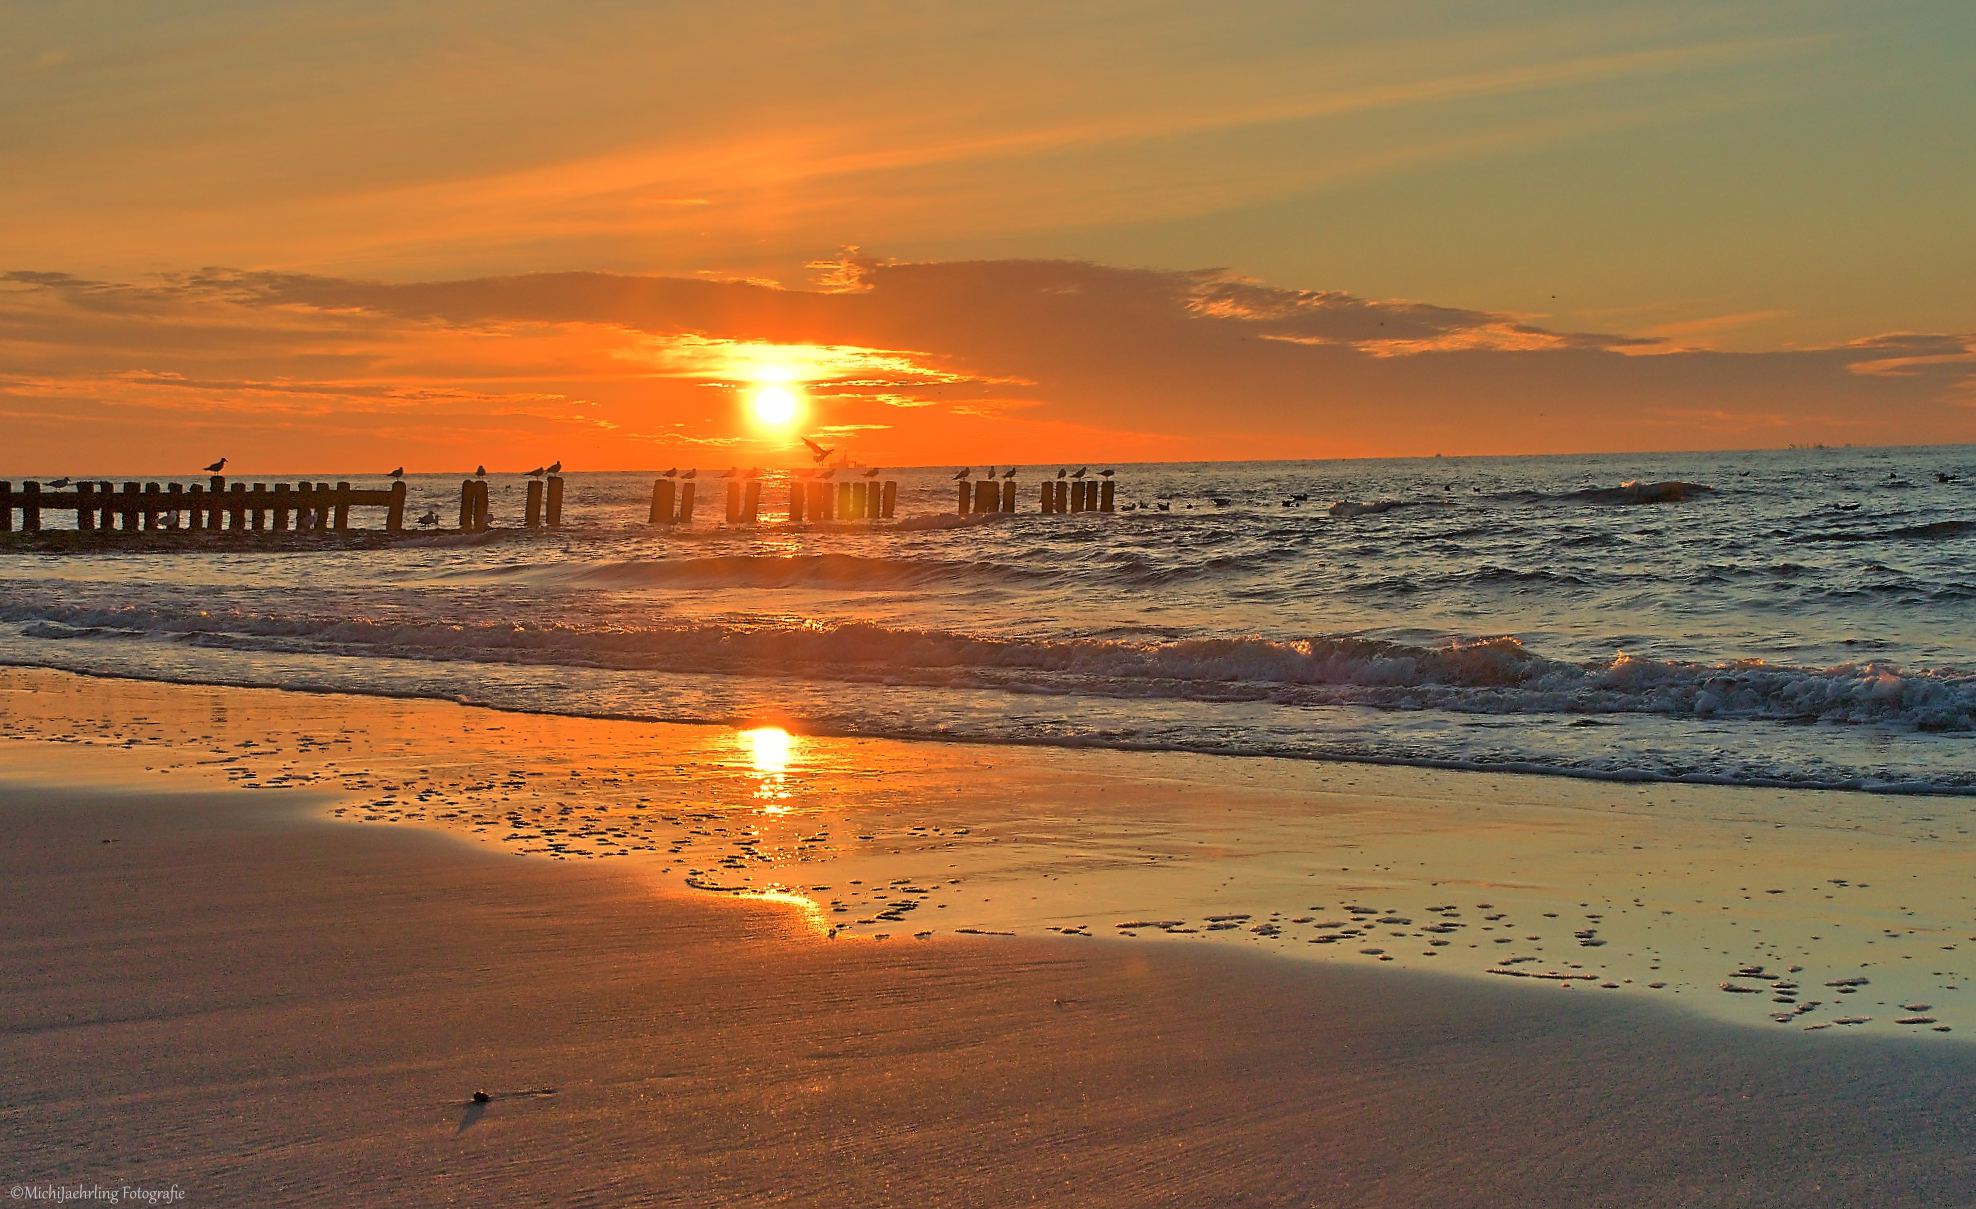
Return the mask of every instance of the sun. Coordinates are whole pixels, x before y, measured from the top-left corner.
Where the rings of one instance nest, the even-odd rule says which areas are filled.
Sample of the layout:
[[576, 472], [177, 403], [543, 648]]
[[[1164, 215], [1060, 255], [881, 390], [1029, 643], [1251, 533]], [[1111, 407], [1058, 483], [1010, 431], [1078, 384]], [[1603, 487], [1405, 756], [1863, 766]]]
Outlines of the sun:
[[795, 418], [798, 402], [794, 392], [784, 386], [768, 385], [757, 390], [753, 398], [753, 412], [758, 421], [767, 426], [778, 427], [788, 424]]

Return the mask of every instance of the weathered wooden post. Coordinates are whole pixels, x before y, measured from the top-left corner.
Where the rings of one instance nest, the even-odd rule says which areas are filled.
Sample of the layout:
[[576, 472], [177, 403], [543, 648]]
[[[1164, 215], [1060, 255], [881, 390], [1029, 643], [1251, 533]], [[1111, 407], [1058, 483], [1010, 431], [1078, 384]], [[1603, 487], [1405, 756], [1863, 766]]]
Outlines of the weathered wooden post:
[[13, 509], [14, 505], [11, 481], [0, 481], [0, 532], [13, 532]]
[[1017, 489], [1015, 482], [1011, 479], [1003, 481], [1002, 492], [1002, 503], [1001, 510], [1010, 513], [1016, 512], [1018, 508]]
[[971, 484], [962, 480], [958, 485], [958, 511], [961, 516], [969, 514], [972, 497], [972, 489]]
[[230, 488], [230, 494], [235, 497], [229, 505], [229, 529], [237, 533], [245, 530], [247, 521], [245, 502], [246, 483], [233, 483]]
[[[459, 530], [463, 533], [472, 532], [476, 513], [476, 494], [474, 488], [474, 479], [465, 479], [462, 483], [459, 508]], [[305, 483], [301, 486], [305, 492], [309, 490], [309, 485]]]
[[1039, 492], [1039, 514], [1053, 514], [1055, 510], [1054, 486], [1051, 482], [1046, 480], [1041, 484]]
[[85, 482], [77, 482], [76, 487], [78, 498], [77, 525], [78, 531], [93, 531], [96, 527], [96, 514], [97, 506], [94, 499], [95, 493], [93, 484]]
[[979, 513], [992, 513], [999, 511], [1000, 497], [999, 485], [993, 480], [983, 480], [976, 485], [975, 511]]
[[254, 505], [251, 514], [251, 529], [256, 532], [266, 531], [267, 511], [265, 506], [268, 487], [267, 483], [253, 483]]
[[882, 515], [882, 484], [876, 481], [869, 483], [867, 491], [866, 516], [870, 519], [879, 519]]
[[890, 519], [894, 518], [897, 489], [897, 482], [889, 480], [884, 483], [882, 495], [882, 507], [881, 514], [883, 519]]
[[[544, 484], [537, 480], [530, 480], [526, 486], [524, 518], [524, 528], [532, 530], [542, 527], [542, 508], [544, 496]], [[654, 523], [657, 523], [658, 497], [656, 487], [653, 505]]]
[[403, 479], [394, 481], [391, 490], [391, 499], [387, 507], [386, 527], [388, 532], [397, 533], [403, 530], [404, 516], [407, 488]]
[[[672, 524], [674, 518], [674, 481], [659, 477], [654, 482], [648, 524]], [[539, 522], [539, 496], [531, 490], [528, 527], [536, 527]]]
[[31, 533], [40, 531], [40, 507], [39, 500], [41, 489], [38, 481], [25, 481], [23, 485], [24, 497], [22, 504], [22, 531]]
[[163, 528], [161, 489], [158, 483], [153, 482], [145, 484], [144, 489], [145, 500], [141, 514], [144, 530], [153, 531]]
[[759, 481], [750, 481], [745, 484], [742, 507], [742, 522], [750, 525], [757, 524], [761, 492], [761, 485]]
[[141, 489], [141, 483], [127, 480], [122, 487], [121, 498], [118, 502], [118, 511], [122, 530], [127, 533], [136, 532], [139, 528], [138, 496]]
[[564, 479], [559, 475], [553, 475], [548, 478], [545, 509], [545, 522], [548, 528], [559, 528], [562, 524], [562, 512], [564, 496]]
[[[490, 485], [484, 480], [476, 480], [476, 531], [484, 532], [492, 528], [491, 512]], [[558, 487], [552, 486], [545, 490], [545, 499], [554, 501], [553, 507], [555, 519], [553, 524], [560, 524], [560, 493]], [[545, 502], [545, 521], [551, 512], [551, 505]], [[560, 479], [554, 481], [557, 485]]]
[[805, 484], [805, 492], [808, 503], [809, 518], [813, 522], [823, 522], [828, 520], [829, 502], [826, 484], [812, 480]]
[[187, 527], [189, 531], [196, 532], [201, 531], [203, 524], [203, 508], [204, 486], [199, 484], [193, 484], [187, 489], [186, 502]]
[[1079, 513], [1088, 510], [1088, 495], [1086, 491], [1087, 484], [1081, 481], [1073, 481], [1071, 485], [1070, 508], [1071, 513]]
[[319, 481], [316, 485], [317, 516], [315, 525], [319, 531], [328, 531], [331, 527], [334, 499], [331, 484]]
[[350, 506], [349, 499], [352, 484], [346, 481], [339, 481], [336, 485], [334, 497], [334, 530], [339, 533], [348, 531]]
[[286, 483], [277, 483], [273, 485], [272, 510], [272, 529], [277, 532], [284, 532], [289, 529], [290, 507], [289, 497], [291, 493], [290, 485]]
[[790, 486], [790, 499], [788, 517], [789, 523], [794, 524], [803, 523], [805, 514], [805, 496], [803, 484], [799, 481], [792, 480]]
[[683, 484], [680, 490], [679, 504], [678, 523], [687, 524], [691, 523], [694, 506], [695, 484], [689, 481]]
[[851, 508], [852, 484], [848, 482], [836, 484], [836, 502], [835, 517], [846, 520], [853, 519], [855, 515]]
[[1069, 513], [1069, 486], [1066, 481], [1059, 479], [1054, 484], [1054, 511], [1059, 514]]
[[851, 499], [853, 517], [862, 519], [869, 516], [869, 489], [865, 483], [861, 481], [852, 484]]
[[739, 482], [731, 481], [726, 484], [726, 507], [725, 511], [726, 521], [729, 525], [738, 524], [740, 513], [741, 490]]
[[1114, 484], [1112, 480], [1107, 479], [1102, 482], [1100, 489], [1100, 510], [1107, 513], [1114, 512]]
[[171, 483], [166, 486], [167, 507], [166, 516], [166, 528], [176, 531], [183, 526], [183, 484]]

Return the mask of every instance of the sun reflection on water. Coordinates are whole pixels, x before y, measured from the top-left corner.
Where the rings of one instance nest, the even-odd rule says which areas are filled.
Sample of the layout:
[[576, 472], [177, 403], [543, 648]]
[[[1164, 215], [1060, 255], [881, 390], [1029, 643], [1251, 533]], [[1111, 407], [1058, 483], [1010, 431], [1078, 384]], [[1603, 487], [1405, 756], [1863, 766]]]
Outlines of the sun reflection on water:
[[790, 763], [793, 745], [792, 735], [780, 727], [759, 727], [740, 732], [738, 738], [751, 763], [758, 782], [754, 795], [766, 813], [787, 814], [791, 808], [785, 803], [791, 795], [786, 774]]

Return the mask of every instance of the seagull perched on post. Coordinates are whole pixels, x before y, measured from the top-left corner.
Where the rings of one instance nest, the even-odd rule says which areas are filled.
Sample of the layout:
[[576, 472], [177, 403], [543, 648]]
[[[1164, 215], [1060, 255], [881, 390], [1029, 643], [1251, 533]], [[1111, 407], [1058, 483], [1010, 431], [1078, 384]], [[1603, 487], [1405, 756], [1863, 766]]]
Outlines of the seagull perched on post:
[[404, 470], [402, 466], [390, 472], [387, 477], [394, 479], [402, 479], [404, 476]]
[[816, 442], [803, 436], [802, 441], [813, 454], [813, 460], [818, 463], [824, 462], [831, 454], [835, 452], [835, 448], [825, 449]]
[[547, 468], [547, 473], [552, 475], [559, 474], [562, 470], [562, 464], [559, 460], [550, 464]]
[[722, 479], [730, 479], [736, 476], [738, 472], [738, 467], [731, 466], [729, 470], [718, 476]]
[[1115, 474], [1115, 470], [1109, 468], [1100, 471], [1099, 473], [1101, 477], [1108, 479], [1112, 478]]
[[1088, 467], [1081, 467], [1069, 476], [1073, 479], [1081, 479], [1085, 477]]
[[685, 480], [692, 480], [696, 478], [697, 474], [697, 468], [690, 468], [680, 477]]
[[475, 478], [484, 478], [487, 473], [483, 463], [476, 466]]
[[542, 477], [546, 472], [545, 468], [539, 466], [525, 473], [526, 477]]
[[964, 481], [969, 479], [971, 475], [971, 467], [964, 467], [958, 473], [953, 476], [953, 481]]
[[869, 479], [876, 478], [881, 472], [881, 468], [875, 467], [871, 467], [863, 472], [863, 477]]
[[678, 474], [676, 466], [675, 468], [671, 468], [662, 473], [661, 477], [670, 479], [675, 477]]
[[817, 477], [822, 480], [826, 481], [834, 479], [835, 467], [826, 469], [819, 473]]
[[215, 473], [222, 472], [229, 459], [223, 456], [219, 461], [204, 468], [206, 472]]
[[1065, 479], [1067, 474], [1066, 470], [1060, 467], [1056, 474], [1056, 479], [1061, 480]]
[[1013, 479], [1018, 472], [1018, 467], [1011, 466], [1001, 477], [1006, 480]]
[[67, 487], [70, 483], [71, 479], [67, 477], [63, 477], [51, 481], [49, 485], [54, 488], [59, 489]]

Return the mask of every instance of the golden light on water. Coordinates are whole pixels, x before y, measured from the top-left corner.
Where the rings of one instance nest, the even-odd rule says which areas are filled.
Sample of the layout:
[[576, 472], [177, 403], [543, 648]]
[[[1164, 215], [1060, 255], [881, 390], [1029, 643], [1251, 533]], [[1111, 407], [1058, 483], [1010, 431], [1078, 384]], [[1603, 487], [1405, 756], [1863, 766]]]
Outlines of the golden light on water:
[[763, 727], [742, 732], [741, 739], [752, 760], [754, 771], [763, 774], [780, 774], [786, 771], [791, 755], [791, 737], [787, 731], [773, 727]]

